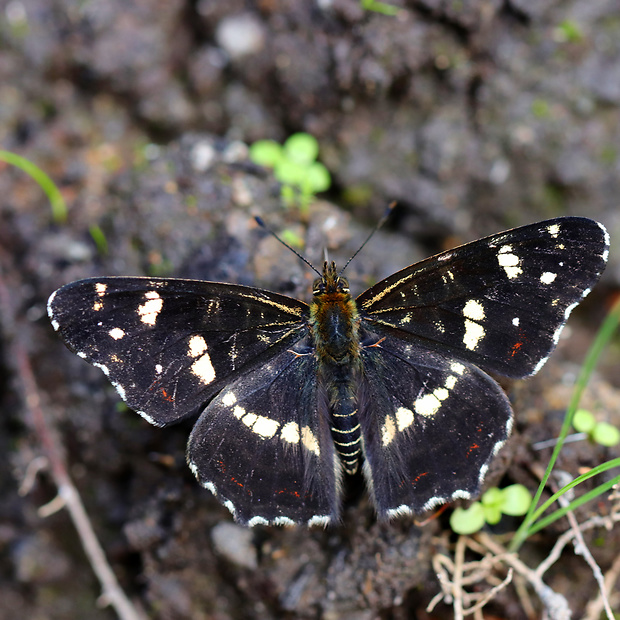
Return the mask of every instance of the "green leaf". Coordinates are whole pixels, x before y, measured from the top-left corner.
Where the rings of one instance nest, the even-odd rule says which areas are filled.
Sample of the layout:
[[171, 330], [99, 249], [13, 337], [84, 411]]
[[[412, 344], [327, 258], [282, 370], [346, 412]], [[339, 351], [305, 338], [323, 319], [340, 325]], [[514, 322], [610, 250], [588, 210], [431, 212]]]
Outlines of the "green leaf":
[[484, 493], [481, 499], [483, 505], [486, 506], [501, 505], [503, 498], [502, 491], [495, 487], [491, 487]]
[[260, 140], [251, 144], [249, 151], [250, 159], [256, 164], [272, 168], [275, 168], [278, 163], [283, 157], [282, 146], [273, 140]]
[[306, 167], [288, 159], [283, 159], [279, 161], [274, 169], [275, 176], [281, 183], [294, 185], [301, 187], [307, 174], [307, 169]]
[[501, 505], [501, 509], [504, 514], [512, 516], [520, 516], [525, 514], [528, 510], [532, 501], [532, 495], [528, 489], [523, 485], [519, 484], [513, 484], [501, 490], [502, 501]]
[[499, 506], [495, 505], [490, 505], [484, 506], [483, 504], [484, 516], [486, 522], [492, 525], [498, 524], [501, 519], [502, 512]]
[[574, 413], [572, 424], [575, 429], [579, 432], [590, 433], [594, 428], [596, 424], [596, 421], [592, 413], [584, 409], [579, 409]]
[[600, 445], [607, 447], [612, 447], [620, 443], [620, 431], [614, 426], [605, 422], [601, 422], [596, 424], [591, 434], [593, 440]]
[[299, 164], [308, 166], [314, 162], [318, 156], [319, 148], [317, 140], [312, 136], [302, 132], [291, 135], [285, 142], [283, 147], [286, 155], [290, 160]]
[[484, 508], [480, 502], [474, 502], [468, 509], [456, 508], [450, 517], [450, 525], [454, 532], [465, 535], [474, 533], [480, 530], [485, 525], [485, 519]]
[[315, 162], [308, 168], [307, 177], [312, 194], [328, 190], [331, 185], [331, 178], [329, 172], [325, 166], [319, 162]]

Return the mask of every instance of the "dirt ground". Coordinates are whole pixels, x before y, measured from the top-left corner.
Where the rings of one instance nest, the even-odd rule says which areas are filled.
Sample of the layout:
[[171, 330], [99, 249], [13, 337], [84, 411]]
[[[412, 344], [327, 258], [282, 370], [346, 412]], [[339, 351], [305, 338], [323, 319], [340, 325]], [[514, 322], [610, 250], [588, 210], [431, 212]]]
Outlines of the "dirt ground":
[[[255, 285], [307, 300], [314, 274], [253, 222], [258, 214], [275, 230], [292, 232], [304, 240], [303, 255], [319, 265], [325, 249], [341, 265], [354, 253], [391, 200], [399, 203], [392, 218], [347, 269], [353, 293], [434, 252], [510, 227], [561, 215], [587, 215], [606, 224], [612, 239], [610, 263], [600, 284], [573, 315], [554, 355], [542, 371], [528, 381], [503, 383], [517, 413], [514, 434], [487, 474], [487, 484], [521, 482], [534, 490], [552, 449], [535, 450], [531, 444], [557, 436], [581, 362], [620, 285], [620, 10], [616, 0], [468, 0], [392, 0], [401, 10], [391, 17], [362, 7], [356, 0], [149, 0], [94, 2], [71, 0], [0, 0], [0, 145], [37, 163], [58, 184], [70, 210], [65, 223], [54, 221], [43, 191], [21, 171], [0, 163], [0, 274], [6, 295], [0, 301], [0, 451], [0, 619], [110, 619], [118, 616], [99, 599], [101, 589], [66, 510], [43, 516], [39, 510], [58, 495], [48, 467], [32, 475], [46, 452], [33, 413], [37, 400], [24, 381], [31, 364], [44, 417], [117, 579], [135, 606], [152, 619], [315, 618], [356, 620], [454, 617], [452, 606], [441, 601], [431, 613], [425, 608], [440, 589], [432, 559], [437, 553], [453, 554], [456, 537], [448, 527], [448, 511], [422, 528], [407, 519], [379, 524], [363, 488], [349, 488], [341, 526], [327, 529], [243, 527], [194, 479], [183, 458], [191, 421], [164, 429], [153, 427], [124, 407], [102, 373], [70, 353], [54, 333], [45, 313], [46, 299], [59, 285], [93, 275], [166, 275]], [[248, 162], [247, 145], [260, 138], [282, 140], [298, 130], [315, 135], [333, 187], [307, 211], [282, 207], [278, 185], [268, 172]], [[543, 580], [565, 599], [575, 618], [597, 617], [587, 606], [599, 592], [590, 567], [569, 545]], [[620, 426], [620, 354], [617, 337], [587, 389], [583, 404], [600, 418]], [[541, 595], [517, 577], [485, 609], [485, 618], [542, 618]], [[572, 478], [620, 453], [582, 440], [564, 447], [557, 468]], [[620, 551], [619, 529], [598, 526], [585, 533], [586, 542], [605, 575]], [[521, 561], [534, 570], [569, 526], [564, 519], [536, 535], [521, 551]], [[611, 503], [604, 496], [575, 511], [578, 522], [609, 514]], [[487, 590], [507, 576], [502, 566], [472, 589]], [[517, 520], [486, 531], [503, 545]], [[100, 229], [107, 247], [93, 239]]]

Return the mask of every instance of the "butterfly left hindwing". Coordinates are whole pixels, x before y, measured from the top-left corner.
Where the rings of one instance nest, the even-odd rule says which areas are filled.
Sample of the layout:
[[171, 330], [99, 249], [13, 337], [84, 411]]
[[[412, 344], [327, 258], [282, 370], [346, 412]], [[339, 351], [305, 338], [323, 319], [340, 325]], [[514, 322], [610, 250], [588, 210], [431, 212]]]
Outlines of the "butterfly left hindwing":
[[213, 492], [230, 510], [238, 522], [245, 524], [291, 524], [297, 521], [323, 525], [339, 517], [342, 469], [331, 438], [328, 406], [317, 383], [317, 361], [310, 342], [301, 341], [253, 371], [243, 375], [229, 385], [209, 404], [196, 423], [188, 444], [188, 462], [201, 484]]

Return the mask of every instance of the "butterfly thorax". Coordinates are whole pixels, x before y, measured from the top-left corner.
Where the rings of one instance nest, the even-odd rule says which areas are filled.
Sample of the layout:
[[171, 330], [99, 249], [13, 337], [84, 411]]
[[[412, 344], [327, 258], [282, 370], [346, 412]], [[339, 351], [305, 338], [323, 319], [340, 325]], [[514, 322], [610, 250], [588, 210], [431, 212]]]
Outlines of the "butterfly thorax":
[[310, 308], [310, 324], [313, 336], [318, 363], [318, 377], [327, 394], [333, 439], [346, 471], [351, 474], [355, 473], [359, 465], [361, 454], [361, 436], [357, 410], [357, 389], [361, 368], [359, 333], [359, 316], [356, 305], [350, 294], [347, 280], [338, 275], [335, 264], [325, 262], [322, 278], [316, 280], [313, 287], [313, 298]]

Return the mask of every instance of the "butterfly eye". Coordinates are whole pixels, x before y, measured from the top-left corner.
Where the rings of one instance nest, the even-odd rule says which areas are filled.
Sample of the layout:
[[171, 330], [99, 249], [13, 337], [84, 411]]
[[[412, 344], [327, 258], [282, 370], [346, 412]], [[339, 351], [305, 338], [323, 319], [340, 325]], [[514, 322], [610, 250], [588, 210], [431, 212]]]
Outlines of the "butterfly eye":
[[339, 278], [337, 282], [337, 287], [338, 291], [348, 293], [350, 289], [349, 288], [349, 284], [347, 279], [345, 278]]
[[325, 282], [323, 278], [317, 278], [313, 283], [313, 288], [312, 286], [313, 294], [314, 295], [316, 295], [321, 294], [325, 292]]

